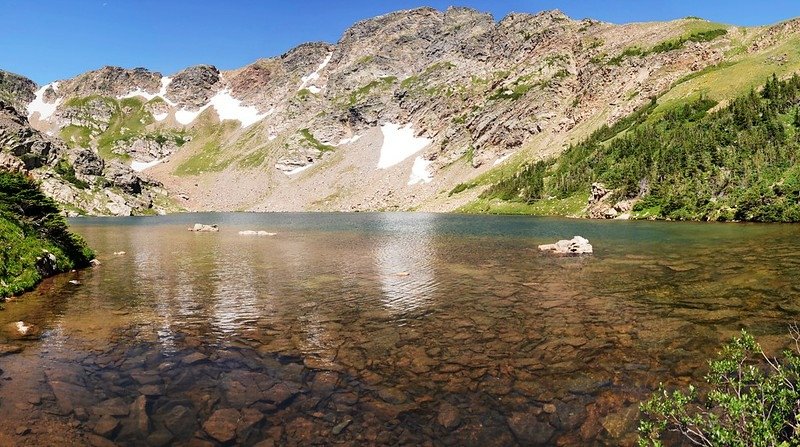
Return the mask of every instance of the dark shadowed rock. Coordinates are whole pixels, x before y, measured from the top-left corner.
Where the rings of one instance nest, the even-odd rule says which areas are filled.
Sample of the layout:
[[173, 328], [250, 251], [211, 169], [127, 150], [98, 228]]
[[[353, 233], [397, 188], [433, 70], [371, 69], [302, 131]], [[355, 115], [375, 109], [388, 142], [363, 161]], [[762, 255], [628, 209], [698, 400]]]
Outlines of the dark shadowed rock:
[[97, 434], [107, 438], [111, 438], [115, 435], [118, 430], [120, 426], [120, 422], [115, 418], [108, 415], [103, 415], [95, 424], [93, 430]]
[[449, 430], [454, 429], [460, 425], [461, 419], [460, 412], [457, 407], [445, 402], [439, 408], [437, 417], [437, 421], [440, 425]]
[[556, 429], [546, 422], [539, 421], [535, 415], [525, 412], [517, 412], [510, 415], [507, 419], [508, 425], [514, 435], [519, 442], [524, 445], [544, 445], [552, 438]]

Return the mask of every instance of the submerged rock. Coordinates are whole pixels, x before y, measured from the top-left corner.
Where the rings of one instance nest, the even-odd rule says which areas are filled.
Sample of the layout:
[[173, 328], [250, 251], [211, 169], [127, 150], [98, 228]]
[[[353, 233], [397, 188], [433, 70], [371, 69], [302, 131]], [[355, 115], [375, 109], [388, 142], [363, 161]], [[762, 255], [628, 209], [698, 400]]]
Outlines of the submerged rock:
[[238, 235], [249, 236], [274, 236], [278, 233], [264, 231], [262, 230], [257, 231], [251, 230], [247, 230], [243, 231], [239, 231]]
[[191, 228], [189, 228], [189, 231], [198, 232], [217, 232], [220, 230], [219, 229], [218, 225], [214, 224], [210, 225], [197, 223]]
[[233, 441], [236, 437], [236, 430], [241, 414], [237, 409], [220, 409], [214, 412], [208, 420], [203, 424], [203, 428], [207, 434], [219, 442], [224, 444]]
[[539, 250], [555, 254], [566, 255], [572, 255], [593, 254], [593, 248], [587, 239], [580, 236], [576, 236], [572, 239], [568, 240], [560, 240], [554, 244], [546, 244], [537, 246]]

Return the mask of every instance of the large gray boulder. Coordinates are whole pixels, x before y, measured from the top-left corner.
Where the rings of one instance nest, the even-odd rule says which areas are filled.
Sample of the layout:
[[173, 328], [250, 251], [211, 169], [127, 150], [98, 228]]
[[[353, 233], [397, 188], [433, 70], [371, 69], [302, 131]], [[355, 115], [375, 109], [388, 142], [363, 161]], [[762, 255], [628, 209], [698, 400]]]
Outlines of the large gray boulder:
[[568, 240], [560, 240], [553, 244], [538, 245], [539, 250], [550, 253], [560, 255], [584, 255], [593, 253], [593, 248], [587, 239], [580, 236], [576, 236], [572, 239]]

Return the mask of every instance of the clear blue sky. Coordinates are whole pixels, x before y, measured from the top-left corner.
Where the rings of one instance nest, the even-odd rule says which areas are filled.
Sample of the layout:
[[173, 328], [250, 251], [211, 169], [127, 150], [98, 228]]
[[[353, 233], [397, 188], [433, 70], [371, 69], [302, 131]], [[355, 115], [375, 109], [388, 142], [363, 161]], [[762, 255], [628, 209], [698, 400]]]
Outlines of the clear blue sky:
[[452, 0], [304, 0], [300, 1], [234, 0], [0, 0], [0, 68], [27, 76], [39, 83], [65, 78], [106, 65], [129, 67], [143, 66], [168, 75], [193, 64], [208, 63], [226, 69], [239, 67], [262, 57], [276, 56], [301, 43], [309, 41], [336, 42], [346, 28], [356, 21], [399, 9], [427, 6], [443, 9], [452, 4], [469, 7], [492, 13], [498, 20], [511, 11], [532, 13], [557, 7], [575, 19], [589, 17], [616, 23], [673, 19], [692, 15], [739, 25], [756, 25], [772, 23], [800, 15], [800, 0], [462, 0], [456, 3]]

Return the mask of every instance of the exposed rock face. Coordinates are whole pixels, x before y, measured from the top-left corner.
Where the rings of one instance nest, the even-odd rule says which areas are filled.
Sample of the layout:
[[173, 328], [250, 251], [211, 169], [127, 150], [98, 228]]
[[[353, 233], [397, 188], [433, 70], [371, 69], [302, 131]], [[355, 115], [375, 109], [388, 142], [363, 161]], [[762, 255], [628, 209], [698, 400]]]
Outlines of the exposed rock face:
[[630, 217], [630, 213], [638, 199], [627, 199], [616, 202], [612, 206], [612, 199], [614, 196], [614, 190], [608, 190], [604, 184], [595, 182], [591, 186], [591, 194], [588, 200], [587, 209], [587, 217], [595, 219], [626, 219]]
[[129, 155], [136, 160], [147, 162], [158, 159], [162, 159], [167, 157], [179, 149], [174, 140], [168, 139], [159, 139], [146, 137], [142, 137], [132, 141], [126, 140], [117, 141], [113, 150], [114, 154]]
[[99, 176], [103, 174], [105, 164], [102, 158], [100, 157], [93, 151], [88, 149], [76, 149], [70, 153], [70, 158], [76, 172], [84, 176]]
[[65, 149], [62, 145], [48, 138], [30, 127], [26, 118], [8, 104], [0, 102], [0, 151], [12, 155], [20, 159], [27, 170], [35, 169], [47, 165], [52, 165], [61, 155]]
[[[151, 195], [157, 185], [142, 179], [127, 166], [117, 162], [108, 164], [93, 150], [85, 148], [68, 148], [61, 142], [33, 129], [25, 116], [9, 105], [0, 101], [0, 168], [29, 173], [39, 180], [44, 193], [65, 205], [74, 213], [78, 210], [91, 214], [129, 215], [133, 213], [152, 212], [153, 205]], [[104, 189], [107, 183], [120, 189], [120, 194]]]
[[59, 94], [68, 97], [85, 97], [95, 95], [117, 97], [138, 89], [150, 92], [158, 92], [160, 84], [161, 74], [142, 68], [126, 69], [118, 67], [107, 66], [97, 70], [88, 72], [70, 80], [64, 81], [59, 84]]
[[113, 186], [117, 187], [130, 194], [139, 194], [142, 190], [142, 179], [128, 166], [118, 162], [111, 163], [106, 171], [106, 178]]
[[220, 74], [219, 70], [215, 67], [208, 65], [198, 65], [184, 70], [174, 76], [167, 89], [167, 94], [170, 99], [191, 110], [197, 109], [207, 104], [210, 97], [219, 90]]
[[26, 106], [34, 99], [35, 95], [36, 86], [34, 82], [22, 76], [11, 73], [6, 71], [0, 70], [0, 99], [11, 105], [19, 111], [24, 111]]

